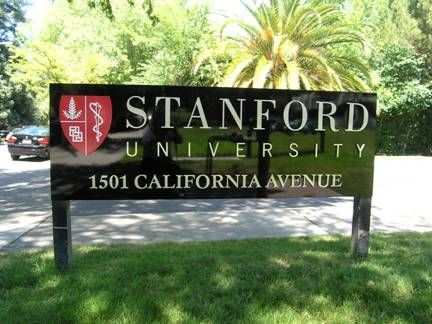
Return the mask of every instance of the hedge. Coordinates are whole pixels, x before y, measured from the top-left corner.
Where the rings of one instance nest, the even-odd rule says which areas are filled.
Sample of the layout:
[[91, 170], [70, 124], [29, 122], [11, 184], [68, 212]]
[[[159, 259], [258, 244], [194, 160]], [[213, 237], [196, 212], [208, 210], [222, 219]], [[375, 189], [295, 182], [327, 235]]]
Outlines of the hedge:
[[391, 155], [423, 155], [432, 156], [432, 106], [427, 105], [422, 107], [414, 107], [401, 106], [396, 109], [391, 109], [382, 111], [377, 118], [377, 153]]

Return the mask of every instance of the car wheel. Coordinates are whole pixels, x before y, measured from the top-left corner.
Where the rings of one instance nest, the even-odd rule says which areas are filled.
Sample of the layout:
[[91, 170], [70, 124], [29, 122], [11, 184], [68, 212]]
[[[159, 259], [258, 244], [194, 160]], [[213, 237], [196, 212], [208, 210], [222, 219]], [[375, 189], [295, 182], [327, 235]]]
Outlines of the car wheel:
[[14, 160], [14, 161], [18, 160], [20, 156], [18, 155], [11, 155], [12, 160]]

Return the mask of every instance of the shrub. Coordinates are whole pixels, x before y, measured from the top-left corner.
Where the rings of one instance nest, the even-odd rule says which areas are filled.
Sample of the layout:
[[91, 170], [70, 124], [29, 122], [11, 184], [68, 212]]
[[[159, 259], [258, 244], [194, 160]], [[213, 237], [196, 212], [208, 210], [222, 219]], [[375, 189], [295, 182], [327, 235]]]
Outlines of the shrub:
[[411, 48], [398, 45], [390, 45], [377, 54], [374, 64], [380, 75], [380, 87], [378, 91], [379, 104], [380, 108], [377, 126], [378, 130], [377, 147], [378, 153], [397, 155], [409, 155], [413, 154], [432, 155], [432, 87], [424, 57], [418, 54]]
[[378, 153], [394, 155], [432, 155], [432, 94], [431, 87], [421, 84], [417, 81], [413, 81], [406, 84], [397, 95], [383, 96], [385, 109], [379, 114], [377, 127], [378, 135], [377, 139]]

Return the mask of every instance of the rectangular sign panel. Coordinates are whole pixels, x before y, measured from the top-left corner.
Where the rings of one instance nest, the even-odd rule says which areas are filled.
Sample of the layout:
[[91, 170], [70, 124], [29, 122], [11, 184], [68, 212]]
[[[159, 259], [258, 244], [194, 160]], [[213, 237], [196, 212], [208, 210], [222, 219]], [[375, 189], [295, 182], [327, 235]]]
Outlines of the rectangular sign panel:
[[183, 198], [216, 198], [320, 196], [349, 196], [372, 197], [376, 115], [376, 95], [363, 93], [277, 90], [265, 89], [122, 85], [51, 84], [50, 88], [51, 186], [52, 200]]

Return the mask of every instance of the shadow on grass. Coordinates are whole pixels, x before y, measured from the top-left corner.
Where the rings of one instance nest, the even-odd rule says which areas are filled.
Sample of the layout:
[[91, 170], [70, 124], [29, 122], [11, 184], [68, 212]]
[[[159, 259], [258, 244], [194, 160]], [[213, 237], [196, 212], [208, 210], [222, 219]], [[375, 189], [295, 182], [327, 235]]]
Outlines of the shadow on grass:
[[370, 259], [362, 262], [353, 261], [348, 254], [349, 239], [341, 236], [301, 238], [266, 239], [178, 244], [169, 243], [143, 246], [123, 245], [82, 247], [75, 249], [73, 265], [67, 272], [54, 270], [51, 251], [2, 255], [0, 259], [0, 322], [128, 322], [206, 322], [223, 323], [246, 322], [364, 322], [379, 321], [429, 323], [432, 319], [432, 276], [429, 271], [432, 267], [432, 233], [424, 234], [373, 235]]

